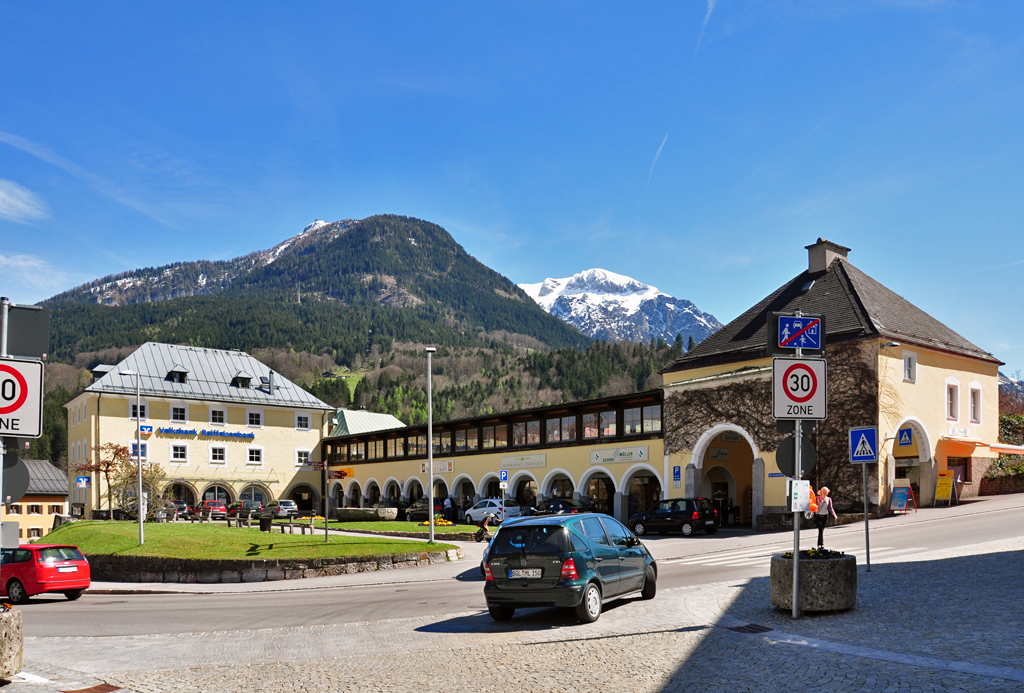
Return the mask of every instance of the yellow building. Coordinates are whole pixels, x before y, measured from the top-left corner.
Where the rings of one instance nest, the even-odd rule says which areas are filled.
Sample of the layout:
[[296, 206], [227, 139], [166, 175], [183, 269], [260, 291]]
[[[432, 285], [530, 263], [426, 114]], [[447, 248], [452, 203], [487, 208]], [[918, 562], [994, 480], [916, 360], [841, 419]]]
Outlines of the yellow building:
[[857, 512], [863, 503], [861, 469], [849, 462], [848, 428], [876, 425], [883, 441], [879, 464], [870, 465], [869, 502], [886, 504], [896, 477], [909, 477], [920, 505], [933, 502], [938, 472], [951, 469], [957, 473], [962, 496], [976, 495], [979, 482], [996, 454], [989, 445], [998, 445], [998, 360], [851, 265], [847, 258], [848, 248], [820, 239], [808, 249], [808, 268], [663, 370], [668, 464], [684, 467], [687, 496], [723, 492], [754, 522], [785, 511], [786, 480], [775, 459], [783, 434], [772, 417], [771, 385], [772, 369], [767, 326], [770, 312], [825, 315], [828, 415], [808, 433], [817, 451], [817, 464], [809, 475], [814, 486], [829, 485], [838, 509]]
[[[576, 499], [626, 521], [632, 512], [645, 509], [670, 491], [662, 435], [662, 391], [653, 391], [438, 423], [433, 429], [434, 467], [432, 476], [436, 499], [452, 498], [458, 503], [508, 495], [527, 508], [550, 497]], [[427, 426], [421, 425], [352, 435], [334, 430], [324, 441], [331, 477], [330, 493], [335, 506], [364, 507], [385, 498], [412, 502], [426, 494], [427, 472]], [[507, 472], [508, 489], [500, 489], [500, 472]]]
[[5, 522], [17, 522], [19, 526], [19, 537], [22, 543], [39, 539], [47, 535], [52, 529], [55, 516], [69, 514], [69, 508], [66, 481], [64, 473], [45, 460], [24, 459], [29, 475], [29, 484], [25, 494], [18, 502], [0, 506], [0, 518]]
[[[321, 473], [313, 468], [321, 460], [320, 443], [334, 409], [245, 353], [148, 342], [117, 365], [95, 367], [93, 383], [65, 406], [68, 412], [69, 450], [68, 482], [73, 509], [88, 518], [93, 510], [107, 509], [106, 488], [101, 474], [81, 471], [81, 464], [99, 460], [98, 447], [111, 442], [127, 446], [135, 456], [137, 426], [141, 427], [141, 454], [144, 462], [160, 464], [167, 475], [168, 495], [194, 505], [198, 500], [219, 499], [228, 503], [242, 499], [269, 500], [291, 498], [304, 510], [319, 510]], [[140, 404], [136, 408], [136, 385], [140, 391]]]

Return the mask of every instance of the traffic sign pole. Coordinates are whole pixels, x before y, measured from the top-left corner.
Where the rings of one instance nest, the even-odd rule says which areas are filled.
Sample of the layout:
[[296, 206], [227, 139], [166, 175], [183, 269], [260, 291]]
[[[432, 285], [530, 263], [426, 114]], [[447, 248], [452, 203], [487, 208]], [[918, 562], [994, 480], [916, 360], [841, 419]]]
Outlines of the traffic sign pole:
[[869, 514], [867, 474], [867, 462], [861, 464], [863, 471], [864, 512], [865, 518], [865, 537], [866, 559], [866, 571], [871, 573], [870, 554], [869, 525]]
[[[798, 601], [799, 595], [799, 562], [801, 514], [794, 502], [794, 512], [793, 516], [794, 530], [793, 571], [792, 604], [792, 618], [797, 619], [799, 615]], [[795, 422], [795, 481], [799, 481], [801, 477], [802, 457], [802, 420], [798, 418]], [[797, 347], [796, 352], [797, 358], [802, 357], [802, 349]], [[801, 311], [797, 311], [798, 318]]]

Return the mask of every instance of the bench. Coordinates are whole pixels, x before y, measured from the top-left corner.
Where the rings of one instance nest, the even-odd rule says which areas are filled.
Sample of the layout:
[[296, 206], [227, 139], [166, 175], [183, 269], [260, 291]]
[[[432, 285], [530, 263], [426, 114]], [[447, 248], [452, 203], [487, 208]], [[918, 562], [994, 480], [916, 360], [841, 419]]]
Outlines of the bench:
[[295, 519], [290, 519], [286, 522], [281, 522], [276, 524], [281, 528], [281, 533], [284, 534], [286, 526], [288, 529], [288, 533], [293, 534], [295, 533], [295, 528], [298, 527], [303, 535], [305, 535], [308, 528], [310, 534], [313, 534], [314, 524], [314, 517], [309, 517], [307, 522], [305, 518], [303, 520]]
[[252, 524], [251, 520], [252, 516], [252, 511], [247, 509], [245, 510], [240, 510], [235, 517], [228, 516], [226, 520], [228, 528], [234, 523], [236, 527], [246, 527], [251, 528]]
[[211, 511], [205, 510], [198, 513], [193, 512], [193, 513], [189, 519], [193, 523], [198, 520], [200, 523], [207, 522], [211, 521]]

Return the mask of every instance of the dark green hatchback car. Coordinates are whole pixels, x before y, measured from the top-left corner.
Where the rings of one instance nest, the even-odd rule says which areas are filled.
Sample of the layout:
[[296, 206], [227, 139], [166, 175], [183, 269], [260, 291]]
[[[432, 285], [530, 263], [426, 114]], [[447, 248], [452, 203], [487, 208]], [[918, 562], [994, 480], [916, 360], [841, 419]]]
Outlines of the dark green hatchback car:
[[490, 615], [500, 621], [511, 619], [517, 608], [542, 607], [572, 607], [581, 623], [593, 622], [600, 616], [603, 602], [637, 592], [645, 599], [653, 599], [656, 593], [657, 566], [649, 551], [625, 526], [607, 515], [586, 513], [567, 516], [533, 517], [509, 521], [497, 532], [485, 555], [485, 595]]

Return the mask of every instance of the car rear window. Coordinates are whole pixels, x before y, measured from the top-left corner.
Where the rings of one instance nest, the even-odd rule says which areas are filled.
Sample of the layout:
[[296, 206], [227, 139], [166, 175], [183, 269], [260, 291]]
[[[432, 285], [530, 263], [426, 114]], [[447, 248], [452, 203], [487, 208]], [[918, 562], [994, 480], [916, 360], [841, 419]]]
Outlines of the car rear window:
[[702, 498], [695, 501], [697, 508], [702, 511], [711, 510], [713, 507], [710, 501]]
[[494, 557], [524, 553], [536, 555], [545, 555], [562, 554], [568, 552], [568, 540], [564, 529], [558, 525], [542, 525], [538, 526], [512, 527], [503, 528], [495, 538], [489, 555]]
[[505, 507], [510, 508], [515, 508], [519, 507], [519, 506], [518, 502], [511, 500], [506, 500], [505, 503]]
[[52, 547], [39, 549], [39, 562], [43, 563], [59, 561], [81, 561], [85, 560], [83, 556], [77, 548], [71, 547]]

